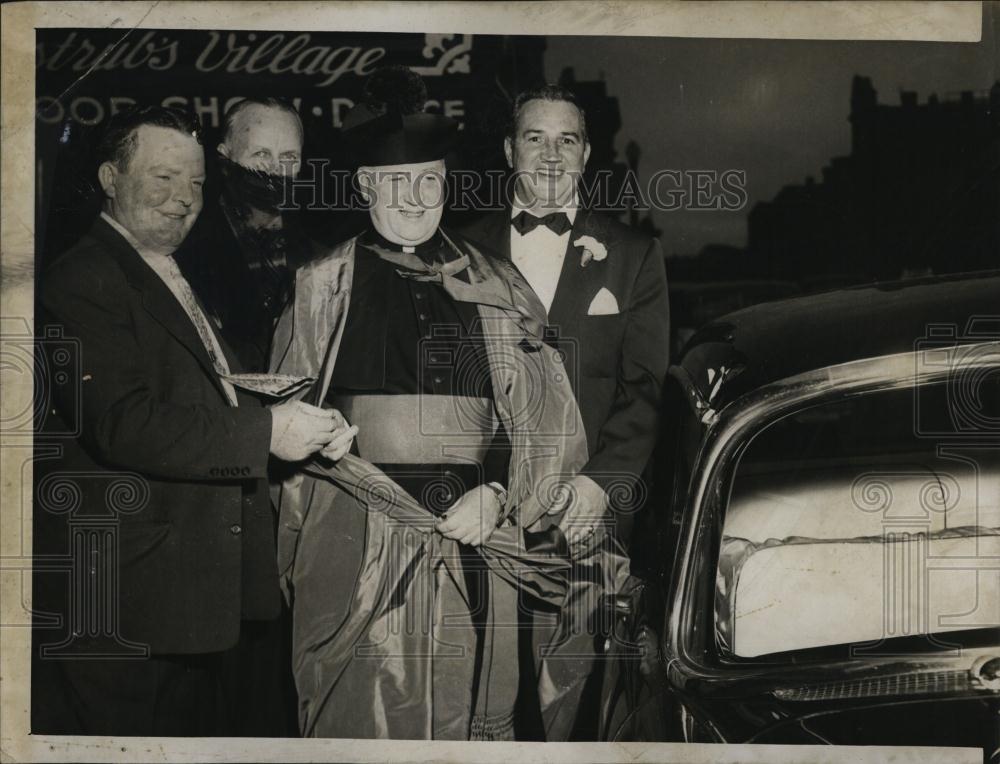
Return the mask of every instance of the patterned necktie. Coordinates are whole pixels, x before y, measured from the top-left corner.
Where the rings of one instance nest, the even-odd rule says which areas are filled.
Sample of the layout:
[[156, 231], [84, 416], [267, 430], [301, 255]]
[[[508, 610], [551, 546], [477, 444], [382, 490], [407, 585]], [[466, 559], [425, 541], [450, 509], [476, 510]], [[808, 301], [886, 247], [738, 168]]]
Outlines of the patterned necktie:
[[234, 387], [228, 380], [230, 373], [229, 366], [218, 340], [199, 305], [189, 284], [182, 274], [173, 257], [169, 256], [162, 263], [171, 281], [172, 290], [192, 322], [208, 355], [232, 406], [238, 406]]
[[531, 214], [526, 211], [522, 211], [512, 219], [512, 224], [519, 234], [523, 236], [529, 233], [542, 224], [556, 234], [560, 236], [571, 230], [572, 225], [566, 212], [556, 212], [540, 217]]

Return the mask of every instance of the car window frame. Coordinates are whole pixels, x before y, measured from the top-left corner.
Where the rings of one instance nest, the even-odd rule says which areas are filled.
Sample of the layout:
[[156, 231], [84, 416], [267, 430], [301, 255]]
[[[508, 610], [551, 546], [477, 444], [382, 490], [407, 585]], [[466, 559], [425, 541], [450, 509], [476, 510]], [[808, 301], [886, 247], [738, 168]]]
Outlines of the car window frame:
[[[869, 655], [862, 657], [830, 659], [826, 647], [747, 658], [726, 658], [715, 646], [714, 607], [715, 578], [724, 513], [741, 455], [756, 435], [779, 419], [811, 407], [857, 395], [910, 388], [947, 380], [949, 370], [944, 367], [929, 368], [917, 363], [918, 350], [857, 360], [817, 369], [761, 386], [737, 398], [718, 411], [705, 406], [686, 371], [674, 366], [670, 374], [687, 388], [704, 430], [688, 483], [678, 544], [671, 577], [669, 601], [661, 640], [672, 683], [680, 689], [703, 681], [716, 690], [730, 691], [733, 685], [746, 685], [770, 690], [793, 683], [823, 681], [879, 672], [894, 673], [918, 666], [922, 670], [951, 670], [968, 667], [979, 654], [975, 647], [958, 657], [944, 652], [923, 652], [903, 657]], [[974, 349], [977, 366], [1000, 365], [1000, 341], [959, 342], [949, 348]], [[996, 655], [995, 643], [982, 650]]]

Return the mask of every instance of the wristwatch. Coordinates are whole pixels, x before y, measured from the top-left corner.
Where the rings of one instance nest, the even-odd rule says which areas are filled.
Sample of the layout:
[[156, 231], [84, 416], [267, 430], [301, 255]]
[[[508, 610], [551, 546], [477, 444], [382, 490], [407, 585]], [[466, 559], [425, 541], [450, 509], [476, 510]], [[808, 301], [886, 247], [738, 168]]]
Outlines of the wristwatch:
[[486, 487], [492, 490], [496, 495], [502, 508], [506, 504], [508, 496], [508, 492], [499, 482], [491, 482], [485, 485]]
[[490, 482], [485, 486], [496, 494], [501, 511], [498, 515], [496, 527], [501, 527], [506, 523], [507, 519], [502, 510], [504, 509], [508, 498], [508, 492], [504, 486], [497, 482]]

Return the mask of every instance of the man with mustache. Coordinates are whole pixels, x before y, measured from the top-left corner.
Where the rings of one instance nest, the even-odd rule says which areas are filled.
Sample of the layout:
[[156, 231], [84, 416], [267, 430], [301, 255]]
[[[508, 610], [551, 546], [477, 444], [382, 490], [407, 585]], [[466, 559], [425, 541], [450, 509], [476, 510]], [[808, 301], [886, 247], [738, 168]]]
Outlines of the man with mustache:
[[301, 169], [304, 134], [301, 120], [294, 107], [279, 98], [245, 98], [230, 106], [224, 115], [222, 140], [217, 147], [216, 162], [220, 187], [216, 198], [209, 203], [177, 258], [184, 273], [216, 321], [220, 331], [240, 359], [245, 371], [265, 371], [274, 325], [290, 297], [296, 268], [311, 257], [315, 247], [281, 206], [292, 201], [291, 185]]
[[[55, 387], [55, 413], [44, 421], [62, 420], [61, 433], [79, 428], [79, 437], [61, 439], [59, 452], [40, 461], [38, 472], [71, 482], [79, 500], [70, 517], [53, 509], [40, 481], [35, 512], [35, 559], [74, 557], [71, 579], [37, 570], [36, 606], [41, 613], [57, 613], [67, 632], [39, 630], [33, 689], [33, 731], [68, 734], [131, 735], [225, 735], [236, 729], [226, 688], [234, 650], [249, 623], [276, 618], [279, 608], [273, 513], [266, 488], [269, 457], [295, 463], [320, 452], [337, 459], [349, 448], [353, 432], [342, 426], [336, 413], [295, 401], [264, 409], [258, 399], [241, 391], [240, 364], [214, 326], [173, 259], [202, 208], [204, 157], [196, 119], [179, 110], [154, 106], [133, 108], [115, 116], [98, 148], [98, 179], [105, 198], [103, 210], [89, 233], [40, 277], [40, 326], [57, 329], [79, 348], [79, 377]], [[114, 539], [106, 546], [75, 552], [68, 541], [80, 521], [96, 518]], [[79, 599], [100, 572], [112, 587], [88, 608]], [[132, 486], [134, 503], [124, 502], [108, 487], [116, 481]], [[111, 634], [95, 627], [115, 624]]]

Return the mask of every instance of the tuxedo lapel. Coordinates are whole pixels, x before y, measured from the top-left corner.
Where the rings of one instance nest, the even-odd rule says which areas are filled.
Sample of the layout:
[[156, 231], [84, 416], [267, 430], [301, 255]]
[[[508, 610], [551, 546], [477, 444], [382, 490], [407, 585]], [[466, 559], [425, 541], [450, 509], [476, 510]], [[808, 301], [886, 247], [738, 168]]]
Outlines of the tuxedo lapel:
[[173, 294], [156, 272], [149, 266], [127, 240], [100, 217], [91, 231], [92, 235], [104, 244], [117, 260], [128, 281], [140, 294], [144, 309], [178, 341], [193, 354], [227, 403], [229, 398], [202, 340], [190, 318]]
[[549, 311], [549, 325], [563, 327], [562, 336], [566, 336], [566, 327], [572, 326], [586, 314], [591, 300], [604, 282], [606, 261], [591, 260], [585, 267], [580, 265], [584, 248], [573, 245], [580, 237], [588, 235], [600, 240], [598, 233], [595, 229], [590, 211], [585, 209], [579, 209], [568, 242], [552, 304]]

